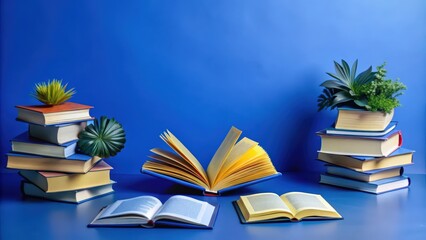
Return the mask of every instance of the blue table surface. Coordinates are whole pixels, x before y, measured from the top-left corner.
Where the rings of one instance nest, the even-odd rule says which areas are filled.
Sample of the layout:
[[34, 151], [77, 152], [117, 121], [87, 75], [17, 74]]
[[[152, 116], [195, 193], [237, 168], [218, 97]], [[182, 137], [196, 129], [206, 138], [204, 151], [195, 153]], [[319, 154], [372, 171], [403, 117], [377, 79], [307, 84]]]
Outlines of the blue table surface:
[[[279, 178], [233, 191], [219, 197], [208, 197], [200, 195], [197, 191], [160, 179], [146, 175], [124, 174], [112, 174], [112, 179], [118, 182], [115, 186], [115, 193], [80, 204], [74, 204], [55, 202], [22, 196], [20, 192], [20, 176], [16, 173], [2, 173], [0, 177], [1, 194], [0, 207], [0, 239], [166, 239], [311, 239], [426, 239], [426, 175], [409, 175], [412, 181], [410, 188], [376, 195], [318, 184], [319, 174], [285, 174]], [[138, 228], [87, 228], [86, 226], [94, 217], [102, 207], [111, 203], [116, 200], [143, 195], [150, 195], [158, 197], [163, 201], [176, 194], [182, 194], [220, 204], [220, 210], [213, 230], [165, 228], [150, 229]], [[311, 221], [258, 224], [241, 224], [231, 203], [241, 195], [263, 192], [274, 192], [280, 194], [290, 191], [300, 191], [320, 194], [345, 218], [341, 220]]]

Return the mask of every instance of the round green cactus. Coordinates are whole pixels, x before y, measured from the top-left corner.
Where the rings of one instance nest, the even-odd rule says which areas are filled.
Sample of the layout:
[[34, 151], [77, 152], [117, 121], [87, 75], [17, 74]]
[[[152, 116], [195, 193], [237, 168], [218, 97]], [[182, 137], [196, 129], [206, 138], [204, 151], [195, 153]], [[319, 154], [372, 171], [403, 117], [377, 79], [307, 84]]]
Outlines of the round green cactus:
[[103, 115], [98, 122], [96, 118], [93, 124], [88, 125], [79, 135], [78, 146], [81, 152], [91, 156], [98, 156], [102, 158], [107, 158], [111, 156], [114, 156], [123, 149], [126, 141], [125, 132], [121, 124], [114, 119], [109, 119]]

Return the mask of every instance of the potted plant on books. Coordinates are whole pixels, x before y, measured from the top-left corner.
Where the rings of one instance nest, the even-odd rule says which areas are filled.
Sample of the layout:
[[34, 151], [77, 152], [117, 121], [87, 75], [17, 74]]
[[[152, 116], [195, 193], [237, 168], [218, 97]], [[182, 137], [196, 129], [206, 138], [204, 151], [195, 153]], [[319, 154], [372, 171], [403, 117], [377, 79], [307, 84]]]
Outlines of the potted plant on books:
[[102, 116], [99, 121], [96, 119], [94, 120], [94, 124], [87, 125], [85, 129], [77, 136], [79, 137], [78, 144], [79, 150], [84, 153], [91, 156], [97, 156], [102, 158], [106, 158], [117, 155], [124, 147], [126, 140], [125, 132], [121, 124], [113, 118], [110, 119], [104, 116]]
[[385, 63], [377, 67], [377, 72], [373, 72], [371, 66], [360, 74], [356, 75], [358, 60], [356, 60], [350, 69], [346, 61], [342, 60], [341, 64], [334, 62], [336, 73], [327, 73], [332, 79], [324, 81], [320, 86], [324, 87], [322, 94], [318, 98], [318, 111], [329, 108], [331, 109], [338, 108], [339, 112], [335, 128], [355, 130], [374, 131], [383, 131], [392, 119], [395, 108], [401, 105], [397, 97], [401, 95], [406, 88], [404, 84], [396, 80], [386, 79], [386, 74]]
[[62, 85], [62, 80], [53, 79], [52, 81], [37, 83], [34, 88], [34, 93], [31, 95], [41, 102], [48, 106], [52, 106], [61, 104], [69, 100], [75, 93], [74, 87], [66, 91], [67, 84]]

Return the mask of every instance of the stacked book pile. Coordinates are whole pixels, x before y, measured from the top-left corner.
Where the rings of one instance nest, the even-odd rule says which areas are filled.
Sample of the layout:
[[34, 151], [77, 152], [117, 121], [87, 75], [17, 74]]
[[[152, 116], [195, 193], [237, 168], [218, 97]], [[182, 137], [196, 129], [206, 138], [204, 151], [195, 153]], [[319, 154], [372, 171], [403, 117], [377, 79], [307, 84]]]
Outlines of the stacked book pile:
[[343, 187], [376, 194], [408, 187], [410, 183], [410, 179], [402, 174], [405, 166], [413, 163], [413, 151], [402, 147], [402, 136], [401, 131], [397, 129], [397, 121], [392, 121], [393, 113], [385, 114], [381, 112], [370, 112], [347, 108], [340, 108], [336, 123], [333, 127], [322, 130], [317, 133], [321, 138], [321, 148], [318, 154], [318, 159], [326, 163], [326, 172], [321, 175], [320, 183]]
[[24, 195], [59, 201], [78, 203], [113, 192], [110, 176], [111, 167], [100, 158], [81, 154], [76, 151], [78, 138], [78, 134], [84, 129], [86, 125], [91, 123], [93, 119], [90, 115], [91, 106], [68, 102], [63, 104], [52, 106], [17, 106], [18, 112], [17, 120], [28, 123], [28, 131], [20, 134], [11, 140], [12, 151], [7, 154], [7, 168], [20, 169], [19, 174], [23, 177], [22, 188]]

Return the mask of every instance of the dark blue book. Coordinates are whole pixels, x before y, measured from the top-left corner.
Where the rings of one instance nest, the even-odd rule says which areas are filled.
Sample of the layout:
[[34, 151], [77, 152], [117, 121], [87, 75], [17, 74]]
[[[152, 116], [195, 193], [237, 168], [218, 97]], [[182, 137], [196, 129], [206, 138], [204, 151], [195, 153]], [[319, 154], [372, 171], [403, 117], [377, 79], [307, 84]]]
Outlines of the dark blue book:
[[46, 199], [47, 200], [62, 202], [73, 203], [79, 204], [93, 199], [101, 197], [114, 192], [112, 185], [116, 182], [112, 181], [108, 184], [92, 187], [90, 188], [58, 192], [48, 193], [44, 191], [35, 185], [24, 180], [21, 184], [21, 189], [25, 196], [27, 196]]
[[101, 209], [99, 213], [88, 226], [91, 227], [145, 227], [149, 228], [156, 227], [171, 227], [194, 228], [199, 228], [212, 229], [214, 225], [217, 216], [219, 205], [214, 205], [210, 203], [185, 196], [180, 195], [176, 195], [169, 198], [164, 204], [158, 199], [152, 196], [142, 196], [129, 199], [119, 200]]
[[7, 153], [7, 168], [27, 170], [49, 171], [69, 173], [87, 173], [95, 164], [102, 159], [97, 156], [93, 157], [86, 155], [77, 153], [70, 156], [66, 158], [57, 158], [26, 154], [11, 152]]
[[409, 149], [403, 148], [399, 148], [392, 153], [386, 157], [353, 156], [341, 155], [334, 154], [330, 154], [319, 152], [317, 159], [331, 164], [347, 168], [350, 168], [362, 172], [402, 166], [408, 165], [413, 163], [413, 155], [414, 151]]
[[72, 123], [51, 125], [47, 126], [35, 124], [29, 124], [28, 131], [30, 136], [47, 142], [59, 145], [75, 140], [78, 140], [78, 134], [88, 125], [94, 122], [90, 120], [91, 121], [87, 121]]
[[355, 136], [368, 137], [372, 137], [383, 136], [387, 134], [391, 131], [395, 129], [397, 125], [397, 121], [391, 121], [387, 127], [382, 131], [370, 131], [352, 130], [338, 129], [334, 127], [332, 127], [325, 129], [325, 133], [327, 134], [334, 135], [338, 135]]
[[400, 176], [388, 178], [370, 182], [365, 182], [327, 174], [322, 174], [321, 176], [320, 183], [357, 190], [370, 193], [379, 194], [399, 189], [408, 187], [410, 184], [410, 178], [406, 176]]
[[59, 145], [43, 141], [39, 139], [35, 138], [29, 136], [28, 132], [24, 132], [11, 140], [12, 147], [12, 151], [17, 152], [36, 155], [52, 157], [65, 158], [75, 154], [77, 144], [77, 140], [75, 140]]

